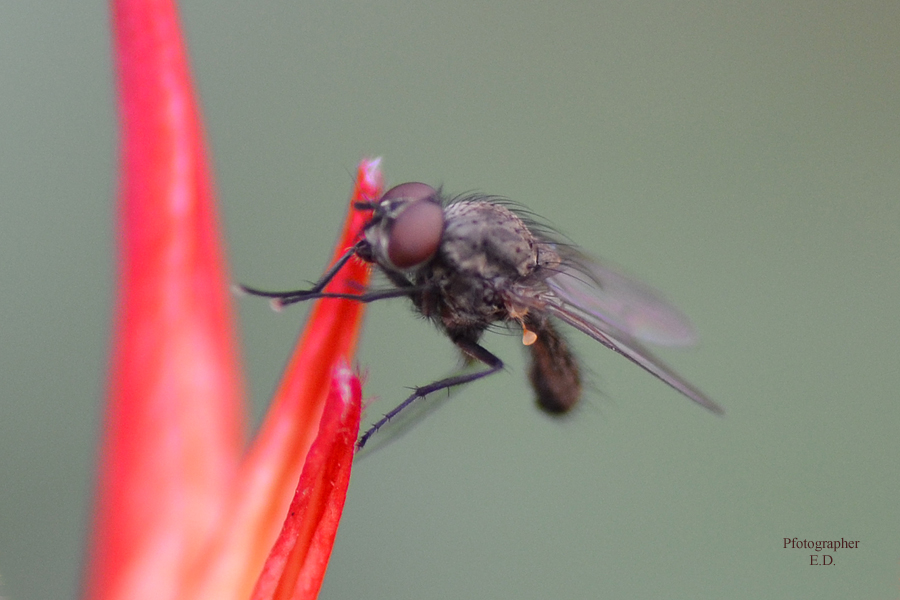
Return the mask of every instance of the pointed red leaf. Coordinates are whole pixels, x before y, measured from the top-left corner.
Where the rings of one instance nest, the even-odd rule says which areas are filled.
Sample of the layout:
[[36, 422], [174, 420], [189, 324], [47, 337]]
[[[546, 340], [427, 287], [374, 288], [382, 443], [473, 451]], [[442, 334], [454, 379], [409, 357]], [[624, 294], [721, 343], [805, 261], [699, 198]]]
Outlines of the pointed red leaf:
[[233, 482], [241, 449], [242, 396], [229, 293], [199, 121], [174, 6], [170, 0], [114, 0], [112, 16], [120, 114], [122, 176], [119, 209], [119, 291], [110, 388], [87, 594], [88, 598], [175, 598], [186, 572], [192, 567], [222, 513], [224, 492]]
[[309, 452], [297, 487], [281, 532], [267, 561], [252, 596], [255, 600], [286, 599], [315, 599], [324, 577], [344, 503], [349, 482], [354, 449], [359, 429], [361, 389], [359, 380], [347, 366], [336, 368], [317, 436]]

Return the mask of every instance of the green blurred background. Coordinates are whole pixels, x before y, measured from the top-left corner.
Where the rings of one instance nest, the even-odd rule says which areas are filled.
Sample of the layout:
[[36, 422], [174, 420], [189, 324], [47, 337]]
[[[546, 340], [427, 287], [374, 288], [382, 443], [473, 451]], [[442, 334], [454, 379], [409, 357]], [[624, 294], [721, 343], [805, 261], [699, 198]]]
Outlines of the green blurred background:
[[[584, 336], [571, 335], [596, 385], [575, 417], [560, 424], [534, 410], [517, 336], [489, 336], [484, 344], [508, 362], [507, 372], [468, 387], [404, 438], [363, 460], [356, 468], [322, 598], [897, 598], [900, 585], [900, 122], [900, 4], [894, 0], [848, 2], [691, 0], [687, 2], [249, 2], [194, 0], [183, 4], [183, 16], [214, 161], [233, 276], [243, 282], [277, 289], [318, 277], [339, 228], [357, 160], [380, 154], [389, 182], [421, 180], [458, 192], [475, 189], [511, 197], [545, 216], [571, 238], [662, 289], [691, 316], [703, 340], [694, 352], [663, 352], [668, 361], [727, 408], [725, 418], [714, 417]], [[73, 597], [78, 590], [104, 391], [113, 287], [113, 199], [116, 192], [116, 137], [107, 12], [104, 2], [5, 2], [0, 9], [0, 128], [2, 395], [0, 402], [0, 596], [14, 600]], [[451, 345], [399, 300], [371, 306], [358, 360], [369, 373], [366, 394], [381, 397], [368, 420], [403, 398], [407, 387], [443, 376], [457, 361]], [[249, 298], [238, 307], [249, 392], [258, 419], [305, 317], [305, 307], [276, 314]], [[859, 549], [838, 551], [831, 567], [809, 567], [809, 551], [783, 549], [783, 537], [860, 540]]]

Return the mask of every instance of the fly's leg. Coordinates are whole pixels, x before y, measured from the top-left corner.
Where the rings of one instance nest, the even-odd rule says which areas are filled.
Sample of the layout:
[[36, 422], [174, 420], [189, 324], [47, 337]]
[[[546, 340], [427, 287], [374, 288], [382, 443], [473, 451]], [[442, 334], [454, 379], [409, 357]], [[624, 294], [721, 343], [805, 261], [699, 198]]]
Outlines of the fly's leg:
[[286, 305], [292, 304], [304, 301], [325, 298], [344, 299], [348, 299], [363, 303], [370, 303], [378, 300], [409, 296], [410, 289], [388, 289], [386, 290], [377, 290], [369, 292], [357, 294], [341, 293], [327, 293], [321, 292], [298, 297], [294, 296], [287, 299], [283, 299], [279, 297], [274, 297], [275, 308], [280, 308]]
[[477, 380], [495, 373], [504, 367], [502, 360], [475, 342], [457, 339], [456, 344], [466, 355], [487, 365], [487, 369], [472, 373], [466, 373], [446, 378], [421, 387], [415, 388], [414, 393], [385, 415], [368, 429], [359, 439], [357, 443], [357, 451], [361, 450], [372, 436], [392, 419], [417, 400], [425, 397], [432, 393]]
[[322, 291], [353, 256], [359, 253], [363, 242], [359, 242], [347, 250], [321, 278], [313, 287], [307, 290], [277, 291], [266, 291], [242, 285], [238, 286], [240, 290], [247, 294], [271, 298], [281, 306], [306, 300], [329, 296], [323, 296]]
[[237, 286], [241, 292], [256, 296], [271, 298], [274, 308], [279, 309], [287, 305], [309, 300], [324, 298], [351, 299], [363, 303], [367, 303], [383, 299], [402, 297], [408, 297], [411, 292], [418, 291], [418, 287], [401, 278], [391, 278], [399, 289], [377, 290], [357, 294], [343, 293], [330, 293], [322, 291], [354, 255], [358, 255], [364, 246], [364, 242], [360, 242], [346, 251], [322, 277], [317, 283], [307, 290], [277, 291], [267, 291], [243, 285]]

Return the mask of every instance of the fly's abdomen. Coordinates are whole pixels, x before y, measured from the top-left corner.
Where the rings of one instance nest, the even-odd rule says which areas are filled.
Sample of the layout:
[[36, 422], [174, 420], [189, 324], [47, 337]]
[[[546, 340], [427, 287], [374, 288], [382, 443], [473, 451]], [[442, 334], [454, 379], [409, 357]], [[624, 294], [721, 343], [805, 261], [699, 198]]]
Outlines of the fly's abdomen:
[[529, 321], [528, 325], [538, 337], [529, 347], [531, 355], [531, 365], [529, 377], [536, 394], [536, 403], [540, 409], [550, 414], [562, 414], [570, 411], [580, 399], [582, 388], [580, 369], [577, 359], [564, 338], [558, 333], [549, 320], [544, 320], [539, 323]]

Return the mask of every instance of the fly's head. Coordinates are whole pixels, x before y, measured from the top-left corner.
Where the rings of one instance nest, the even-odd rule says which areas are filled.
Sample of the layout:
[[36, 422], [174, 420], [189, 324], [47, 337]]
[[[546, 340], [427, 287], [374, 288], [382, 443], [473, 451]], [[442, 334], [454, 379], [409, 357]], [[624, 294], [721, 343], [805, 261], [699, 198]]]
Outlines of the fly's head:
[[409, 273], [432, 259], [438, 250], [444, 230], [444, 210], [437, 190], [424, 183], [408, 182], [391, 188], [373, 205], [362, 207], [373, 210], [373, 216], [364, 229], [365, 245], [358, 254], [365, 260], [376, 263], [386, 270], [401, 273]]

